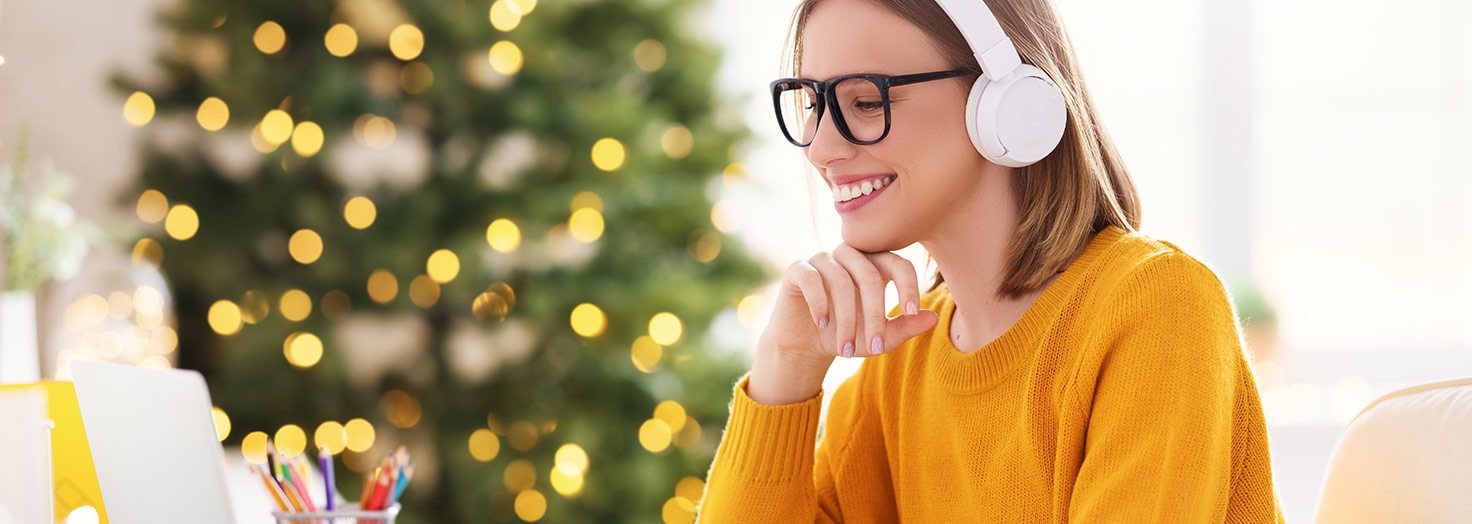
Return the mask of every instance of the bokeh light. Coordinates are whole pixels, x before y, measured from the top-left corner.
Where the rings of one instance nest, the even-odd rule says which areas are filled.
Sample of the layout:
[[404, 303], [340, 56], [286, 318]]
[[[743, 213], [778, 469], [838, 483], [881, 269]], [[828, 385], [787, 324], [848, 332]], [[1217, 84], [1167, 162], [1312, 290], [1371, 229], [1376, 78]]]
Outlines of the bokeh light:
[[488, 59], [491, 66], [498, 73], [509, 76], [518, 73], [524, 65], [524, 55], [519, 46], [512, 42], [503, 40], [492, 45], [488, 53]]
[[421, 94], [427, 91], [434, 83], [434, 71], [425, 63], [416, 61], [404, 65], [400, 72], [400, 83], [404, 90], [411, 94]]
[[283, 317], [294, 322], [299, 322], [309, 317], [312, 309], [312, 300], [305, 292], [297, 289], [292, 289], [285, 292], [279, 300], [279, 309]]
[[665, 65], [667, 58], [667, 54], [665, 46], [657, 40], [647, 39], [636, 44], [634, 51], [634, 56], [637, 67], [646, 72], [653, 72], [659, 70]]
[[294, 128], [294, 121], [290, 115], [279, 109], [273, 109], [264, 116], [260, 124], [262, 138], [271, 145], [278, 146], [288, 141]]
[[354, 52], [358, 44], [358, 37], [356, 32], [351, 26], [342, 23], [338, 23], [329, 28], [324, 37], [324, 44], [329, 53], [337, 57], [346, 57]]
[[258, 50], [265, 54], [274, 54], [278, 52], [285, 46], [286, 40], [286, 34], [282, 26], [274, 21], [267, 21], [258, 26], [253, 36], [253, 41]]
[[591, 209], [601, 213], [605, 210], [602, 199], [595, 193], [588, 191], [583, 191], [574, 196], [570, 205], [570, 211], [575, 212], [581, 209]]
[[[476, 297], [472, 305], [473, 316], [478, 320], [482, 321], [491, 319], [504, 320], [514, 303], [514, 294], [509, 294], [510, 288], [503, 283], [498, 283]], [[505, 286], [506, 294], [497, 291], [495, 286]]]
[[344, 426], [347, 438], [346, 443], [347, 450], [357, 453], [362, 453], [368, 451], [373, 446], [376, 437], [376, 433], [372, 425], [364, 419], [360, 418], [355, 418], [347, 422]]
[[487, 229], [486, 236], [487, 241], [491, 248], [499, 252], [508, 253], [517, 249], [521, 240], [520, 228], [509, 219], [501, 218], [491, 222]]
[[688, 248], [690, 255], [696, 260], [702, 263], [709, 263], [715, 260], [719, 256], [722, 246], [721, 234], [715, 232], [705, 231], [707, 232], [696, 232], [692, 234]]
[[419, 423], [422, 417], [422, 409], [419, 400], [408, 393], [398, 389], [394, 389], [385, 393], [381, 399], [379, 405], [381, 411], [393, 426], [405, 429], [413, 427]]
[[547, 505], [546, 498], [538, 491], [533, 489], [529, 489], [519, 493], [516, 498], [514, 503], [515, 511], [518, 517], [524, 521], [529, 522], [534, 522], [538, 521], [545, 516]]
[[224, 101], [216, 97], [207, 97], [200, 105], [196, 114], [196, 119], [203, 129], [210, 131], [217, 131], [223, 128], [228, 123], [229, 115], [229, 110]]
[[355, 120], [354, 127], [355, 136], [361, 142], [376, 149], [383, 149], [393, 144], [396, 138], [396, 128], [392, 120], [381, 116], [370, 114], [364, 114]]
[[323, 344], [319, 337], [311, 333], [305, 332], [295, 332], [287, 337], [283, 345], [284, 354], [288, 362], [293, 366], [299, 369], [306, 369], [318, 364], [323, 354]]
[[661, 514], [663, 524], [691, 524], [694, 520], [694, 503], [685, 498], [678, 495], [667, 500], [662, 509]]
[[401, 24], [393, 29], [389, 37], [389, 47], [392, 54], [400, 60], [407, 62], [416, 59], [424, 49], [424, 34], [418, 27], [408, 24]]
[[705, 483], [698, 477], [688, 476], [681, 479], [677, 484], [675, 490], [675, 494], [697, 504], [703, 497], [705, 487]]
[[337, 319], [351, 311], [351, 299], [345, 292], [338, 290], [333, 290], [324, 294], [321, 300], [321, 306], [323, 315], [329, 319]]
[[652, 317], [648, 326], [650, 337], [657, 343], [663, 346], [669, 346], [679, 342], [683, 335], [683, 325], [680, 319], [672, 313], [666, 312], [661, 312]]
[[375, 204], [368, 198], [363, 196], [357, 196], [348, 200], [344, 207], [344, 218], [349, 225], [355, 229], [361, 230], [371, 226], [375, 222], [377, 212]]
[[556, 468], [567, 475], [574, 476], [580, 476], [586, 473], [589, 467], [589, 460], [586, 452], [580, 445], [569, 443], [562, 446], [558, 449], [554, 457]]
[[639, 430], [639, 440], [642, 447], [651, 452], [658, 453], [667, 449], [672, 442], [673, 434], [670, 427], [664, 421], [657, 419], [649, 419], [642, 424]]
[[136, 213], [141, 220], [148, 223], [157, 223], [165, 219], [169, 209], [168, 199], [162, 192], [152, 189], [148, 189], [141, 193], [136, 206]]
[[347, 440], [347, 431], [343, 425], [335, 421], [326, 421], [319, 425], [315, 432], [313, 441], [316, 448], [326, 447], [329, 454], [335, 455], [339, 454], [346, 448]]
[[676, 160], [685, 158], [693, 151], [693, 136], [689, 129], [681, 125], [673, 125], [661, 135], [661, 150], [669, 157]]
[[232, 429], [230, 419], [226, 413], [217, 405], [212, 408], [212, 415], [218, 439], [221, 443], [228, 437]]
[[480, 462], [488, 462], [492, 460], [499, 454], [500, 448], [500, 442], [498, 437], [489, 429], [482, 428], [472, 432], [468, 440], [468, 446], [471, 456], [476, 460]]
[[199, 217], [195, 210], [187, 205], [180, 204], [172, 207], [167, 214], [165, 220], [165, 230], [170, 237], [180, 241], [184, 241], [190, 239], [198, 232], [200, 225]]
[[301, 157], [312, 157], [320, 151], [325, 141], [324, 132], [318, 124], [310, 121], [303, 121], [296, 125], [291, 136], [292, 149]]
[[586, 243], [594, 242], [603, 234], [605, 225], [602, 214], [594, 209], [584, 207], [573, 212], [569, 220], [569, 229], [572, 235], [576, 240]]
[[242, 319], [246, 324], [251, 325], [257, 324], [263, 320], [268, 316], [270, 308], [269, 300], [264, 293], [254, 290], [250, 290], [244, 294], [239, 304], [241, 309]]
[[636, 368], [645, 373], [651, 373], [657, 370], [662, 358], [663, 348], [648, 335], [636, 338], [631, 347], [631, 359]]
[[412, 280], [409, 287], [409, 294], [411, 302], [420, 307], [427, 308], [432, 306], [437, 303], [441, 295], [441, 287], [434, 279], [427, 275], [419, 275]]
[[524, 420], [515, 422], [508, 430], [507, 436], [508, 444], [514, 449], [518, 451], [529, 451], [534, 448], [539, 440], [540, 435], [536, 426], [530, 422]]
[[492, 5], [489, 11], [489, 20], [493, 27], [498, 30], [504, 32], [508, 32], [513, 30], [520, 24], [522, 16], [522, 12], [519, 4], [512, 3], [507, 0], [496, 0]]
[[606, 326], [606, 316], [600, 308], [590, 303], [582, 303], [575, 307], [570, 316], [570, 323], [573, 329], [577, 334], [587, 338], [597, 337], [602, 334]]
[[302, 454], [305, 450], [307, 442], [304, 430], [299, 426], [292, 424], [287, 424], [278, 429], [273, 440], [274, 446], [277, 451], [288, 458], [294, 457]]
[[535, 0], [508, 0], [510, 6], [516, 9], [523, 17], [530, 14], [536, 7], [539, 1]]
[[209, 307], [207, 316], [209, 325], [218, 334], [222, 336], [230, 336], [239, 332], [243, 326], [243, 321], [239, 307], [234, 302], [227, 300], [218, 300]]
[[143, 126], [150, 122], [154, 117], [156, 108], [154, 101], [149, 95], [140, 91], [131, 94], [126, 100], [124, 106], [124, 119], [130, 124], [136, 126]]
[[268, 435], [261, 431], [253, 431], [245, 436], [241, 442], [241, 451], [247, 461], [254, 464], [263, 464], [267, 462], [266, 458]]
[[730, 205], [726, 200], [721, 200], [712, 205], [710, 216], [711, 222], [719, 231], [729, 233], [735, 231], [738, 226], [735, 215], [730, 209]]
[[626, 156], [625, 148], [621, 142], [613, 138], [604, 137], [595, 142], [591, 149], [591, 159], [595, 166], [600, 170], [608, 172], [614, 171], [623, 166]]
[[564, 497], [569, 498], [575, 497], [580, 494], [584, 484], [584, 479], [582, 474], [570, 475], [564, 470], [558, 467], [553, 467], [549, 474], [549, 480], [553, 488], [556, 492]]
[[386, 304], [394, 300], [398, 292], [398, 282], [396, 277], [386, 269], [377, 269], [369, 276], [367, 284], [367, 290], [371, 299], [380, 304]]
[[311, 264], [317, 261], [322, 254], [324, 248], [321, 236], [311, 229], [301, 229], [292, 234], [288, 243], [288, 249], [292, 258], [300, 264]]
[[536, 474], [535, 469], [530, 461], [523, 459], [517, 459], [508, 464], [503, 474], [503, 484], [509, 492], [518, 493], [532, 488], [535, 484]]
[[677, 432], [681, 430], [686, 422], [687, 416], [686, 411], [682, 405], [672, 400], [666, 400], [659, 403], [654, 410], [654, 418], [664, 421], [669, 427], [672, 432]]
[[738, 319], [743, 326], [753, 330], [760, 322], [767, 309], [767, 300], [762, 294], [752, 294], [743, 298], [737, 305], [737, 315]]
[[455, 253], [447, 249], [439, 249], [432, 253], [426, 263], [426, 274], [437, 283], [444, 284], [454, 281], [460, 270], [460, 260]]

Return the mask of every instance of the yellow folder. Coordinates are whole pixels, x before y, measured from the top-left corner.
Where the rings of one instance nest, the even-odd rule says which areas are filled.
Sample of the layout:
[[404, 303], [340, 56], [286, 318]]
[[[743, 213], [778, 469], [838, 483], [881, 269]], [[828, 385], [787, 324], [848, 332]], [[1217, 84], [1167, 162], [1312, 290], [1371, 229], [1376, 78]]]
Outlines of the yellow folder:
[[35, 384], [0, 384], [0, 390], [13, 389], [27, 389], [40, 386], [46, 389], [49, 415], [54, 425], [52, 433], [52, 472], [54, 484], [55, 514], [58, 521], [62, 521], [76, 509], [85, 506], [92, 506], [99, 515], [101, 524], [108, 523], [92, 456], [85, 432], [74, 387], [71, 382], [60, 382], [48, 381]]

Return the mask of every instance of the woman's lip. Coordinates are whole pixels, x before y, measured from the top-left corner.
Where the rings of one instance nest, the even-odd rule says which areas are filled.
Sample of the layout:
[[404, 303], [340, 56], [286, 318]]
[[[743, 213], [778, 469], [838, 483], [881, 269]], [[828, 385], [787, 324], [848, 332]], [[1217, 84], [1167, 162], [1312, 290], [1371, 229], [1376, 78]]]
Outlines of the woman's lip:
[[866, 180], [872, 180], [878, 178], [893, 177], [897, 175], [891, 173], [871, 173], [867, 174], [841, 175], [829, 175], [828, 180], [830, 187], [860, 183]]

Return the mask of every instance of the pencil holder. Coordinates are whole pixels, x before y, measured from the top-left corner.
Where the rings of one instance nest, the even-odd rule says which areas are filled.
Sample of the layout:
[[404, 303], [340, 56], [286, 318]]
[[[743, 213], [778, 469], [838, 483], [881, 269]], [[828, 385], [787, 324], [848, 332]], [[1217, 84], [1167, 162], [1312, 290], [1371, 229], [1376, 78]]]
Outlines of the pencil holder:
[[271, 513], [278, 524], [394, 524], [396, 517], [400, 510], [400, 504], [396, 503], [383, 510], [360, 510], [358, 504], [349, 504], [331, 511], [303, 512], [284, 512], [278, 511]]

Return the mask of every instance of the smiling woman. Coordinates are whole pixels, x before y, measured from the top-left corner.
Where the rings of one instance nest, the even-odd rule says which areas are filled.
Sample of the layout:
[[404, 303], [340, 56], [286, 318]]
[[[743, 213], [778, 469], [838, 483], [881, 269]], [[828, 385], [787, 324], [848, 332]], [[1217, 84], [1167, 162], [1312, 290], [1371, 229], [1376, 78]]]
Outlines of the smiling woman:
[[[842, 244], [788, 266], [748, 376], [736, 385], [730, 421], [709, 477], [701, 522], [898, 522], [1093, 520], [1281, 521], [1274, 492], [1263, 413], [1228, 299], [1216, 274], [1173, 245], [1138, 234], [1139, 202], [1132, 180], [1097, 116], [1052, 5], [1043, 0], [804, 0], [793, 24], [793, 76], [770, 84], [780, 132], [802, 152], [831, 192], [842, 223]], [[860, 370], [834, 391], [824, 435], [815, 452], [825, 375], [837, 358], [866, 357]], [[922, 245], [938, 267], [937, 281], [923, 294], [914, 266], [893, 252], [915, 244]], [[884, 295], [893, 284], [901, 306], [887, 316]]]

